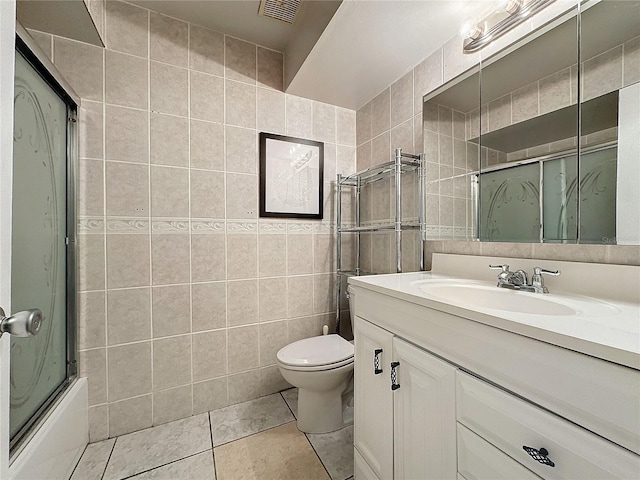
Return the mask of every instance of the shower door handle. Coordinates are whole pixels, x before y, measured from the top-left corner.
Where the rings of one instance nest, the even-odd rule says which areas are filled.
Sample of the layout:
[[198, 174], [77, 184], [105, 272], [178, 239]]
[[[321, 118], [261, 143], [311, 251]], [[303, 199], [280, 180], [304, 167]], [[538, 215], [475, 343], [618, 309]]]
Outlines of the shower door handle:
[[18, 312], [6, 318], [4, 310], [0, 307], [0, 337], [4, 332], [19, 337], [28, 337], [36, 335], [40, 330], [43, 320], [42, 312], [38, 309], [31, 309]]

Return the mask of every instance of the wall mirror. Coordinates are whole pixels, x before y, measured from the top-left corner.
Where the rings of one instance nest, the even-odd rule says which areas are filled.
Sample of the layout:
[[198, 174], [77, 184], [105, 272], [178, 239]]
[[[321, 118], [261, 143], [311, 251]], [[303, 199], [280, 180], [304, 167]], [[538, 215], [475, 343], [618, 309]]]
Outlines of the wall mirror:
[[425, 96], [423, 110], [425, 149], [427, 156], [427, 239], [458, 239], [513, 242], [640, 244], [640, 197], [638, 183], [640, 164], [640, 21], [640, 1], [602, 0], [583, 4], [530, 35], [500, 54], [481, 59], [478, 67]]

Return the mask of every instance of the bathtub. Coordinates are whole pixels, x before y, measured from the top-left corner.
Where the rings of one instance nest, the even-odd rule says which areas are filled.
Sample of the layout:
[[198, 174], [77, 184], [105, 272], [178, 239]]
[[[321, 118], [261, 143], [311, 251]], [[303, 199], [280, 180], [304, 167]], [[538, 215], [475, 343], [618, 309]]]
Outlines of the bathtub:
[[31, 480], [36, 479], [59, 480], [69, 480], [75, 466], [88, 443], [88, 388], [86, 378], [78, 378], [69, 387], [45, 417], [42, 422], [26, 445], [11, 459], [9, 469], [9, 480]]

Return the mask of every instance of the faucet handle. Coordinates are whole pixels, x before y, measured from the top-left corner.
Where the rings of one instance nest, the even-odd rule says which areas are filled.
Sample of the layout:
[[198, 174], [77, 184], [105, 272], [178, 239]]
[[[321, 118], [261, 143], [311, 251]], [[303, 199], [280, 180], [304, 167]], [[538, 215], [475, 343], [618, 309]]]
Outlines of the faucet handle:
[[544, 284], [543, 273], [548, 275], [557, 276], [561, 273], [559, 270], [552, 271], [539, 267], [534, 267], [531, 285], [536, 293], [548, 293], [548, 289]]
[[540, 275], [544, 273], [545, 274], [553, 276], [557, 276], [561, 274], [561, 270], [554, 270], [556, 271], [549, 270], [539, 267], [534, 267], [533, 272], [534, 275]]
[[508, 273], [509, 271], [510, 266], [508, 264], [498, 265], [491, 265], [490, 263], [489, 268], [492, 269], [501, 269], [503, 273]]
[[497, 286], [502, 286], [508, 283], [510, 278], [512, 274], [509, 270], [509, 266], [507, 263], [502, 265], [489, 265], [489, 269], [500, 269], [501, 271], [497, 277], [498, 281]]

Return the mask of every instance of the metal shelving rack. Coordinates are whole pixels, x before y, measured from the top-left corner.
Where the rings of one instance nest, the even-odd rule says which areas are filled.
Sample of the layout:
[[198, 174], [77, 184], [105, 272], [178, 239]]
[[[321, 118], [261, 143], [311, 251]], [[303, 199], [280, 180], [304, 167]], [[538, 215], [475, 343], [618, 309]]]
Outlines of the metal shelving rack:
[[[337, 225], [336, 232], [336, 258], [337, 262], [336, 297], [337, 303], [336, 328], [339, 332], [340, 318], [340, 303], [342, 292], [342, 276], [359, 276], [365, 274], [360, 268], [360, 233], [395, 231], [396, 273], [402, 273], [402, 231], [407, 230], [420, 230], [420, 240], [424, 238], [426, 227], [424, 196], [425, 154], [414, 155], [402, 152], [402, 148], [396, 148], [394, 160], [345, 176], [338, 174], [337, 179], [336, 221]], [[362, 186], [395, 176], [395, 216], [394, 221], [390, 223], [371, 225], [361, 225], [360, 210], [360, 201]], [[402, 174], [418, 170], [418, 221], [407, 222], [402, 220]], [[342, 233], [355, 233], [355, 270], [342, 270]], [[355, 221], [353, 225], [343, 225], [342, 212], [342, 191], [347, 188], [355, 188]], [[420, 270], [424, 270], [424, 243], [420, 241], [418, 250]]]

